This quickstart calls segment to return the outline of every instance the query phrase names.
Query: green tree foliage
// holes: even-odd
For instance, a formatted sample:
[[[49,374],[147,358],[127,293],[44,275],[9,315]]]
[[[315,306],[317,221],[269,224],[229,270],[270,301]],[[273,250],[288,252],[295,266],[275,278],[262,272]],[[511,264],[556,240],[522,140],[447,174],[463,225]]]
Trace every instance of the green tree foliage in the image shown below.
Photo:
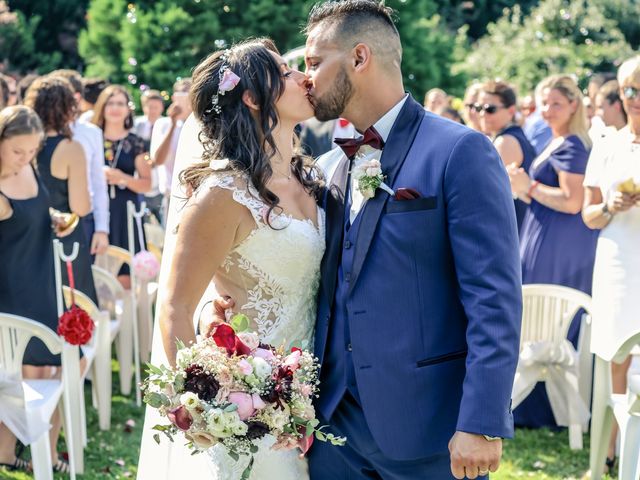
[[[606,17],[601,0],[588,0],[577,2],[566,0],[544,0],[526,18],[517,6],[505,12],[502,18],[488,27],[488,34],[477,42],[466,57],[455,66],[454,71],[464,73],[469,78],[486,78],[499,77],[508,79],[517,85],[521,92],[531,91],[540,80],[552,73],[572,73],[583,79],[595,71],[613,70],[618,63],[631,55],[632,51],[615,21]]]
[[[80,29],[84,27],[86,10],[89,0],[8,0],[8,5],[11,10],[20,14],[21,19],[18,24],[23,28],[23,36],[29,35],[34,47],[34,53],[40,62],[37,66],[39,71],[45,71],[63,66],[77,68],[81,67],[81,60],[77,51],[77,36]],[[19,62],[18,64],[23,71],[26,66]]]

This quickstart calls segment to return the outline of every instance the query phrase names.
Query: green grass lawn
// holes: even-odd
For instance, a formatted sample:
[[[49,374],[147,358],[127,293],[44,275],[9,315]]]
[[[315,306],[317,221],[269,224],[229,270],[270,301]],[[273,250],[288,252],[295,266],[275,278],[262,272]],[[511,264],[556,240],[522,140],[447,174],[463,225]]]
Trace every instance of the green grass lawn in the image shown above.
[[[89,443],[85,453],[85,475],[78,475],[79,479],[95,480],[135,478],[136,474],[140,439],[144,416],[144,409],[136,406],[134,393],[129,397],[119,395],[117,377],[114,373],[113,385],[112,414],[111,431],[99,431],[97,413],[90,405],[91,399],[90,388],[86,389]],[[517,430],[515,439],[505,442],[503,461],[499,471],[490,478],[497,480],[528,479],[553,480],[580,479],[588,469],[588,436],[584,436],[585,448],[581,451],[570,451],[568,444],[568,435],[566,431],[556,432],[545,430]],[[0,479],[25,480],[33,477],[23,473],[11,473],[0,469]],[[61,439],[60,450],[67,450]],[[69,478],[59,474],[55,480]]]

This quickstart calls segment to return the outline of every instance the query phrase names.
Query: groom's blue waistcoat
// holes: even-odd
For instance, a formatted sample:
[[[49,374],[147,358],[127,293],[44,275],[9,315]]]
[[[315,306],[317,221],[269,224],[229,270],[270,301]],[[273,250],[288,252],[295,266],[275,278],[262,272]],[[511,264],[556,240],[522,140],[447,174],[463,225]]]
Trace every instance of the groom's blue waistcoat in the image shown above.
[[[419,199],[399,201],[380,190],[363,207],[351,229],[344,231],[347,160],[339,151],[331,151],[324,160],[340,160],[324,201],[327,213],[327,247],[322,265],[322,276],[314,349],[322,364],[319,412],[328,421],[347,388],[357,398],[375,441],[383,453],[394,460],[412,460],[447,451],[447,444],[456,430],[505,437],[513,435],[510,395],[518,356],[522,298],[516,221],[509,183],[503,164],[489,140],[483,135],[425,111],[410,97],[405,103],[389,135],[381,159],[385,182],[393,188],[412,188],[421,194]]]

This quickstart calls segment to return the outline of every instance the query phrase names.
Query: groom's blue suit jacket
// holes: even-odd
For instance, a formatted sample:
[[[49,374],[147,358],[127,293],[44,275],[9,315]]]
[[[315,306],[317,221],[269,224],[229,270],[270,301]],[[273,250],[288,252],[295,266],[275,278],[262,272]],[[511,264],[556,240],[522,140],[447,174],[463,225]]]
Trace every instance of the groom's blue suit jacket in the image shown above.
[[[391,131],[380,159],[387,184],[393,188],[408,187],[420,192],[420,199],[399,201],[380,189],[362,208],[345,308],[350,336],[350,352],[361,405],[373,437],[384,454],[396,460],[411,460],[446,451],[448,443],[455,430],[504,437],[514,434],[510,398],[518,355],[522,304],[520,265],[515,215],[507,174],[495,149],[484,135],[425,111],[410,97],[405,103]],[[322,276],[315,341],[315,354],[322,360],[328,348],[340,348],[327,342],[335,306],[338,269],[343,248],[344,196],[348,160],[338,148],[318,159],[331,173],[324,202],[327,213],[327,248],[322,266]],[[321,390],[320,397],[336,393]],[[326,419],[334,412],[320,411]]]

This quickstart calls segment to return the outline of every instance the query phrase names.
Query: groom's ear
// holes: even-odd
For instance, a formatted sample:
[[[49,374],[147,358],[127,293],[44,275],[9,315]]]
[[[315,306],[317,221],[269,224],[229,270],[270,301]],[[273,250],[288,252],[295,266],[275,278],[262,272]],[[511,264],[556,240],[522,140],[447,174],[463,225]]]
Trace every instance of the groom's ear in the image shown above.
[[[245,90],[242,95],[242,100],[245,105],[250,109],[255,111],[259,111],[260,109],[257,103],[256,103],[252,94],[249,90]]]
[[[354,68],[356,72],[361,72],[365,70],[370,64],[372,58],[371,49],[367,44],[363,43],[359,43],[352,49],[352,60]]]

